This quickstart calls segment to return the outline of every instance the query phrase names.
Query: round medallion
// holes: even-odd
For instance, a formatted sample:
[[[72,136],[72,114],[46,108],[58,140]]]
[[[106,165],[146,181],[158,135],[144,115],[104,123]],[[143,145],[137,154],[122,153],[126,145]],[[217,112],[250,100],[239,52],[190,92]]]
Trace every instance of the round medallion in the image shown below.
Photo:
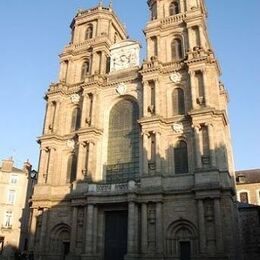
[[[181,78],[182,78],[181,74],[177,72],[175,72],[171,74],[170,77],[170,78],[173,83],[180,83],[181,82]]]
[[[78,94],[74,94],[70,96],[71,101],[74,105],[75,104],[79,103],[80,99],[80,95]]]
[[[126,93],[127,89],[126,85],[123,83],[122,83],[118,85],[116,89],[116,92],[120,95],[124,95]]]
[[[72,139],[71,139],[67,141],[67,147],[71,149],[74,149],[75,147],[75,141]]]
[[[183,124],[179,123],[175,123],[172,125],[172,129],[173,129],[175,133],[182,134],[184,130]]]

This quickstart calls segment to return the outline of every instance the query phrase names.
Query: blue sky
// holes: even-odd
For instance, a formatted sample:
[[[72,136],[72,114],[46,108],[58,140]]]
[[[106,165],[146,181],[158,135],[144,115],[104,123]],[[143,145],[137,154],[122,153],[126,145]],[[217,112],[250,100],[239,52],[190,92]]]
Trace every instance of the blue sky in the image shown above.
[[[0,114],[1,118],[0,139],[0,160],[12,156],[19,167],[28,158],[36,169],[38,162],[39,147],[35,140],[41,135],[45,109],[44,94],[50,83],[57,80],[59,62],[58,55],[70,39],[69,25],[77,10],[95,6],[99,0],[1,0],[0,5],[0,20],[1,24],[0,31],[1,38],[0,45],[1,54],[0,63]],[[207,7],[209,15],[208,26],[211,41],[223,72],[222,79],[229,93],[230,100],[229,107],[229,113],[236,169],[260,168],[260,115],[260,56],[259,52],[260,42],[260,21],[259,17],[260,5],[260,0],[241,1],[235,0],[206,0]],[[142,30],[145,26],[148,15],[148,10],[146,6],[146,0],[113,0],[113,6],[121,21],[126,24],[130,38],[140,41],[145,49],[145,44]],[[108,4],[109,0],[104,0],[104,4]]]

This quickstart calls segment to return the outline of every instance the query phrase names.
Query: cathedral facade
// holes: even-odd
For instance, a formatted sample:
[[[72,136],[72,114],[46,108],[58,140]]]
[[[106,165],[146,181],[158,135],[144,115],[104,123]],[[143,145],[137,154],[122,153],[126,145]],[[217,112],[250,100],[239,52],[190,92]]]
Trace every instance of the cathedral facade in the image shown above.
[[[95,260],[144,260],[237,259],[237,210],[234,204],[235,196],[233,160],[227,111],[227,94],[220,80],[220,69],[209,41],[206,24],[207,12],[203,0],[148,0],[150,18],[144,30],[147,43],[147,58],[140,64],[140,44],[128,38],[126,30],[110,6],[106,8],[101,4],[91,9],[78,11],[71,24],[72,40],[60,55],[60,73],[58,83],[51,84],[46,95],[46,112],[43,133],[39,140],[41,150],[38,181],[32,199],[32,207],[30,248],[36,259],[58,260],[62,259]]]

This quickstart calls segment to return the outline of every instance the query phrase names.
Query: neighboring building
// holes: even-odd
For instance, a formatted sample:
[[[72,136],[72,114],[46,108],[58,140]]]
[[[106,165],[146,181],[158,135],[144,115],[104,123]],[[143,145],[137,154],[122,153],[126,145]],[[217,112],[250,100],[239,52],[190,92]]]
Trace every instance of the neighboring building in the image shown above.
[[[204,260],[239,259],[237,211],[235,200],[235,182],[227,110],[227,94],[223,85],[219,80],[220,70],[209,40],[206,23],[207,14],[203,0],[148,0],[151,17],[144,31],[147,42],[147,60],[139,64],[139,43],[128,39],[125,29],[111,7],[98,6],[88,10],[80,10],[71,23],[72,40],[60,55],[61,63],[59,83],[50,85],[46,97],[47,107],[43,133],[39,140],[41,150],[38,181],[32,200],[32,212],[30,248],[36,259],[127,260],[197,259]]]
[[[237,171],[236,174],[236,178],[237,198],[240,203],[238,204],[241,235],[241,245],[243,260],[260,259],[260,169],[255,169],[251,170]]]
[[[236,174],[236,178],[237,198],[239,202],[244,203],[256,205],[260,205],[260,169],[253,169],[251,170],[237,171]]]
[[[24,211],[26,207],[26,201],[28,184],[29,174],[31,167],[28,161],[25,163],[23,169],[19,169],[14,167],[14,163],[12,159],[3,160],[2,165],[0,169],[0,189],[1,193],[0,200],[0,246],[1,253],[5,256],[11,256],[17,251],[21,250],[20,245],[21,233],[23,233],[24,224],[22,224],[22,220],[25,216]],[[26,216],[29,218],[29,215]]]

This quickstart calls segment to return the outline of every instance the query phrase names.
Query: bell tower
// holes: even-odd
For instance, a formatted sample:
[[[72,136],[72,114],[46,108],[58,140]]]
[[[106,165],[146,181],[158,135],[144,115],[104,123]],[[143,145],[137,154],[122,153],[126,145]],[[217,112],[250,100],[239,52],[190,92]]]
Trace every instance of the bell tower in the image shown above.
[[[227,109],[228,97],[226,90],[220,79],[221,74],[219,65],[211,46],[207,31],[207,12],[203,0],[148,0],[148,5],[150,12],[150,18],[144,30],[147,43],[147,56],[141,71],[143,84],[143,116],[139,122],[142,127],[144,152],[143,173],[155,181],[161,179],[160,185],[167,189],[164,183],[165,179],[169,181],[172,190],[186,190],[192,187],[194,192],[190,199],[196,201],[196,209],[192,214],[198,215],[199,245],[198,252],[203,260],[206,255],[214,255],[218,254],[227,255],[229,251],[235,256],[235,230],[236,224],[234,218],[230,218],[224,228],[225,221],[223,214],[228,214],[225,207],[229,204],[229,210],[235,214],[236,210],[233,204],[234,200],[234,171],[230,133]],[[208,214],[214,218],[214,222],[210,223]],[[181,199],[184,207],[187,201]],[[142,179],[144,186],[147,179]],[[188,177],[193,175],[193,181]],[[175,245],[171,250],[175,251]]]

